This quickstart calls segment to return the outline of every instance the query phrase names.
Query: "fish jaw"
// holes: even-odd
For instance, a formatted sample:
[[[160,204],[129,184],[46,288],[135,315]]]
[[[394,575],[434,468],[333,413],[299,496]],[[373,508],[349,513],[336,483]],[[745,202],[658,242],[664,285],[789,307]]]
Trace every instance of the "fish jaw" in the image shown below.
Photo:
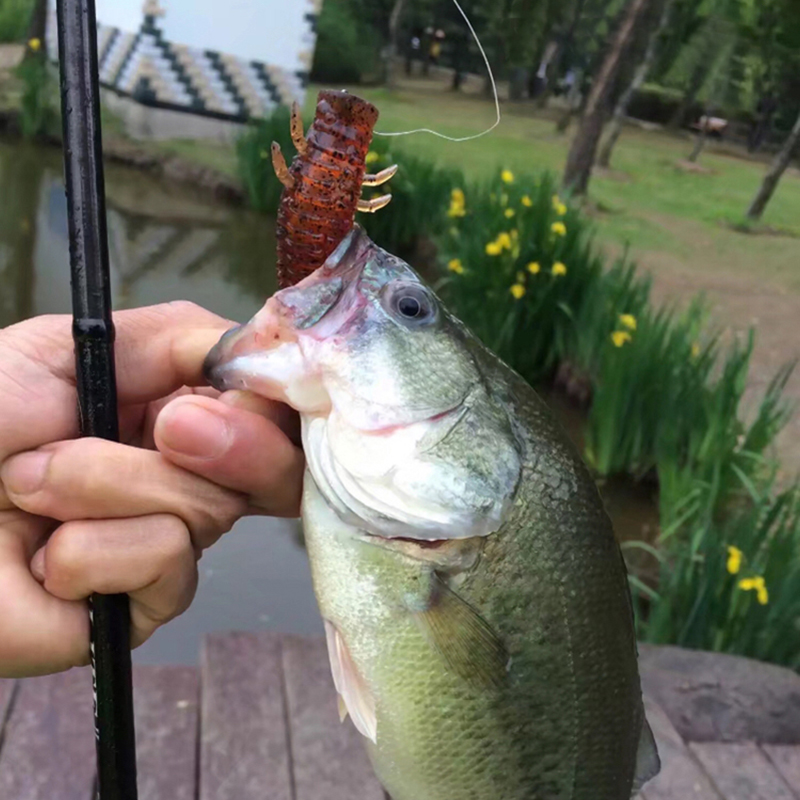
[[[204,375],[210,384],[221,391],[232,389],[247,390],[268,398],[285,402],[301,413],[324,414],[330,410],[330,399],[323,385],[320,367],[314,363],[301,339],[321,340],[334,333],[348,322],[358,305],[357,293],[350,291],[348,297],[342,298],[346,280],[353,284],[363,260],[353,256],[353,250],[363,243],[351,233],[342,242],[322,267],[294,286],[284,290],[271,297],[251,321],[228,331],[208,354],[204,364]]]
[[[221,391],[235,389],[249,391],[264,397],[286,403],[302,413],[325,414],[330,411],[330,399],[317,372],[310,368],[293,331],[286,323],[280,307],[273,298],[251,322],[228,331],[208,354],[204,364],[204,375],[211,385]]]

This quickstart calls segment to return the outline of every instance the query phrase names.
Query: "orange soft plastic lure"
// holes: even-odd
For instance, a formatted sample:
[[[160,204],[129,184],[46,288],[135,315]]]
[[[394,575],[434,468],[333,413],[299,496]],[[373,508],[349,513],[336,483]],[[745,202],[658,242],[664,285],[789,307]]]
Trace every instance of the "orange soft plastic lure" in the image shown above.
[[[284,186],[277,218],[278,281],[282,288],[294,284],[321,266],[352,227],[356,211],[374,212],[386,206],[391,201],[391,194],[369,200],[361,199],[362,186],[379,186],[390,180],[398,170],[395,165],[375,174],[365,174],[366,159],[379,113],[376,107],[360,98],[345,92],[324,91],[319,94],[315,118],[306,137],[298,104],[292,107],[291,134],[298,154],[288,167],[278,143],[272,144],[272,160],[277,176]]]

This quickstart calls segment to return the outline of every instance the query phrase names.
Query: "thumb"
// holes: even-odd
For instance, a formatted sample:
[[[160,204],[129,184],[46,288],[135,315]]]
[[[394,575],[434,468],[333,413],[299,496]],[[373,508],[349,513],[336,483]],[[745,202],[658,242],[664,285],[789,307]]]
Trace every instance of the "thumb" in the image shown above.
[[[181,396],[165,406],[157,418],[154,431],[155,444],[164,457],[173,463],[224,487],[248,495],[255,512],[275,516],[298,516],[304,466],[303,453],[290,439],[292,421],[285,406],[234,391],[217,399],[196,395]]]

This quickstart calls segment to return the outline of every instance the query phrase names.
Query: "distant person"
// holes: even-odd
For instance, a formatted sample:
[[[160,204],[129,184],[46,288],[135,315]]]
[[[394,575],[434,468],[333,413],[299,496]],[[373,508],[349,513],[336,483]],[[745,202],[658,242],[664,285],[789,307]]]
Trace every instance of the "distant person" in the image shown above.
[[[406,75],[411,75],[412,73],[414,60],[421,60],[421,38],[417,35],[412,35],[407,48],[407,54],[405,66]]]
[[[429,63],[435,66],[438,65],[441,56],[442,44],[438,38],[435,38],[431,43],[429,51]]]
[[[206,353],[231,323],[190,303],[174,303],[115,313],[120,421],[124,443],[79,438],[71,317],[43,316],[0,330],[0,612],[0,678],[50,674],[89,663],[89,616],[86,600],[93,592],[130,594],[132,647],[145,642],[158,627],[187,610],[197,588],[197,561],[242,515],[253,514],[298,517],[304,459],[296,441],[293,414],[283,406],[232,391],[221,396],[203,386],[202,365]]]

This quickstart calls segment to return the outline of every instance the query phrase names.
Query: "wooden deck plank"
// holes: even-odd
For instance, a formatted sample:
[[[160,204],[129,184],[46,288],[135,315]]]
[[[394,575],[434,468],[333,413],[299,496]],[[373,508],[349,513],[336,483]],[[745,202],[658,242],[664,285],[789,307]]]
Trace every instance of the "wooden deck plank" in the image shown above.
[[[6,727],[4,745],[0,754],[0,799],[5,800],[91,800],[95,775],[95,743],[92,704],[91,671],[87,668],[55,675],[21,680],[11,715]]]
[[[661,770],[658,776],[644,786],[642,794],[645,800],[721,800],[720,796],[706,774],[692,755],[662,708],[645,695],[645,706],[646,714],[656,740],[661,760]]]
[[[754,743],[732,744],[710,743],[692,743],[690,747],[727,800],[798,800],[760,749]]]
[[[199,679],[196,669],[189,667],[157,666],[137,666],[133,669],[134,705],[136,724],[138,789],[139,800],[193,800],[196,796],[197,766],[197,747],[199,727]]]
[[[800,745],[762,745],[761,748],[795,794],[800,799]]]
[[[337,707],[336,695],[331,676],[325,640],[286,636],[283,640],[283,659],[296,796],[297,800],[384,800],[384,792],[371,767],[362,738],[350,721],[340,722]]]
[[[206,637],[201,658],[201,675],[200,800],[293,800],[291,777],[291,759],[287,739],[280,638],[278,634],[231,633]]]

